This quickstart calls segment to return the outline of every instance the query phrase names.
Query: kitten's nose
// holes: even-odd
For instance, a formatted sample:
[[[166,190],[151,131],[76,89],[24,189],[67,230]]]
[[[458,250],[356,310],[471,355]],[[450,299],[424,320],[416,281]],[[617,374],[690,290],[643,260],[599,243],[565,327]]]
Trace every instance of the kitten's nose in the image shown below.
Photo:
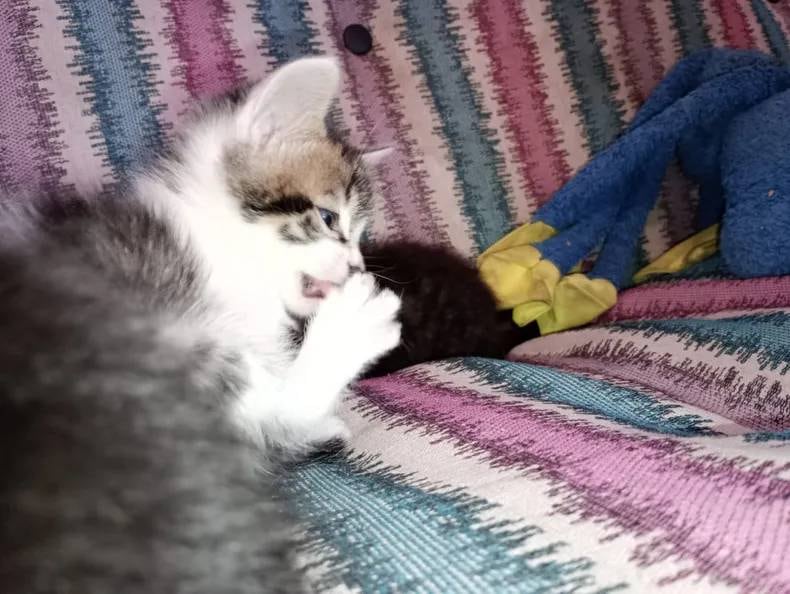
[[[364,266],[358,265],[349,265],[349,276],[353,275],[354,274],[361,273],[365,271]]]

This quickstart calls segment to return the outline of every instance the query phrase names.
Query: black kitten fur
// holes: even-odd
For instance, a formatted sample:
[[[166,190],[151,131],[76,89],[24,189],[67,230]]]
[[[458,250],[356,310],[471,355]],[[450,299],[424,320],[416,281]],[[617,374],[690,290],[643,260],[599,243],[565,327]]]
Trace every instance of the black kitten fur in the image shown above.
[[[416,364],[449,357],[466,356],[504,357],[511,348],[528,339],[538,335],[533,325],[522,329],[512,322],[509,311],[497,312],[495,299],[473,265],[456,253],[446,248],[406,242],[392,242],[365,246],[363,252],[367,269],[376,276],[379,284],[392,290],[402,298],[400,317],[402,328],[401,345],[382,359],[367,373],[367,377],[382,375]]]

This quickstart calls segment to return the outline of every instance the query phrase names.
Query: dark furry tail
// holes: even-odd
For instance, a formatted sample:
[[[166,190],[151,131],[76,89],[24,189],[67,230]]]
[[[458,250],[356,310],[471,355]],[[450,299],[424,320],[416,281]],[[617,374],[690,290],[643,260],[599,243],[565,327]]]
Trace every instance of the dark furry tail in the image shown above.
[[[536,322],[532,322],[523,327],[519,327],[512,319],[512,310],[505,310],[497,313],[499,320],[499,331],[502,337],[502,344],[505,349],[505,354],[522,343],[540,336],[539,329]]]

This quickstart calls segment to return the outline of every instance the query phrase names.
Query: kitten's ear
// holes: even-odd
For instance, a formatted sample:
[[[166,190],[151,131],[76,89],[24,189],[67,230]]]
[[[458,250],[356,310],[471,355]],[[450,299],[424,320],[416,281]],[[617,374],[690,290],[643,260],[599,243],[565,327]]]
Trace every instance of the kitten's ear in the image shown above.
[[[313,57],[294,61],[276,70],[270,77],[254,86],[237,112],[236,118],[238,133],[250,142],[257,143],[278,134],[304,134],[325,133],[325,118],[338,94],[341,80],[341,71],[337,60],[329,57]]]
[[[386,147],[362,153],[361,158],[366,165],[372,169],[374,169],[391,157],[394,152],[393,147]]]

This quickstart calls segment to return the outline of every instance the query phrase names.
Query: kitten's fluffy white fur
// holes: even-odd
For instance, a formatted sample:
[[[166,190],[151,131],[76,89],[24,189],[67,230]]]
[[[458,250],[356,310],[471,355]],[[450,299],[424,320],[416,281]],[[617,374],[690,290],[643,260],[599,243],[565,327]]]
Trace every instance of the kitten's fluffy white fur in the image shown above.
[[[397,345],[401,332],[396,318],[400,299],[388,290],[378,291],[370,274],[350,272],[364,268],[358,245],[364,226],[364,214],[352,200],[332,200],[332,196],[309,196],[317,204],[326,199],[337,213],[342,242],[327,237],[308,243],[284,242],[276,226],[264,220],[255,224],[246,219],[228,184],[225,157],[230,148],[241,145],[261,159],[261,167],[278,167],[278,163],[298,161],[317,136],[325,134],[324,120],[340,88],[341,72],[333,58],[319,57],[293,61],[250,90],[240,106],[216,110],[197,120],[182,137],[178,161],[136,179],[136,193],[169,222],[198,255],[208,278],[208,290],[223,314],[213,319],[213,333],[224,338],[232,348],[242,351],[248,385],[232,410],[237,421],[254,439],[297,450],[312,443],[346,437],[346,429],[334,413],[345,388],[367,366]],[[285,332],[293,315],[311,318],[300,350],[289,349]],[[335,287],[323,300],[305,296],[303,289],[304,275],[331,283]]]

